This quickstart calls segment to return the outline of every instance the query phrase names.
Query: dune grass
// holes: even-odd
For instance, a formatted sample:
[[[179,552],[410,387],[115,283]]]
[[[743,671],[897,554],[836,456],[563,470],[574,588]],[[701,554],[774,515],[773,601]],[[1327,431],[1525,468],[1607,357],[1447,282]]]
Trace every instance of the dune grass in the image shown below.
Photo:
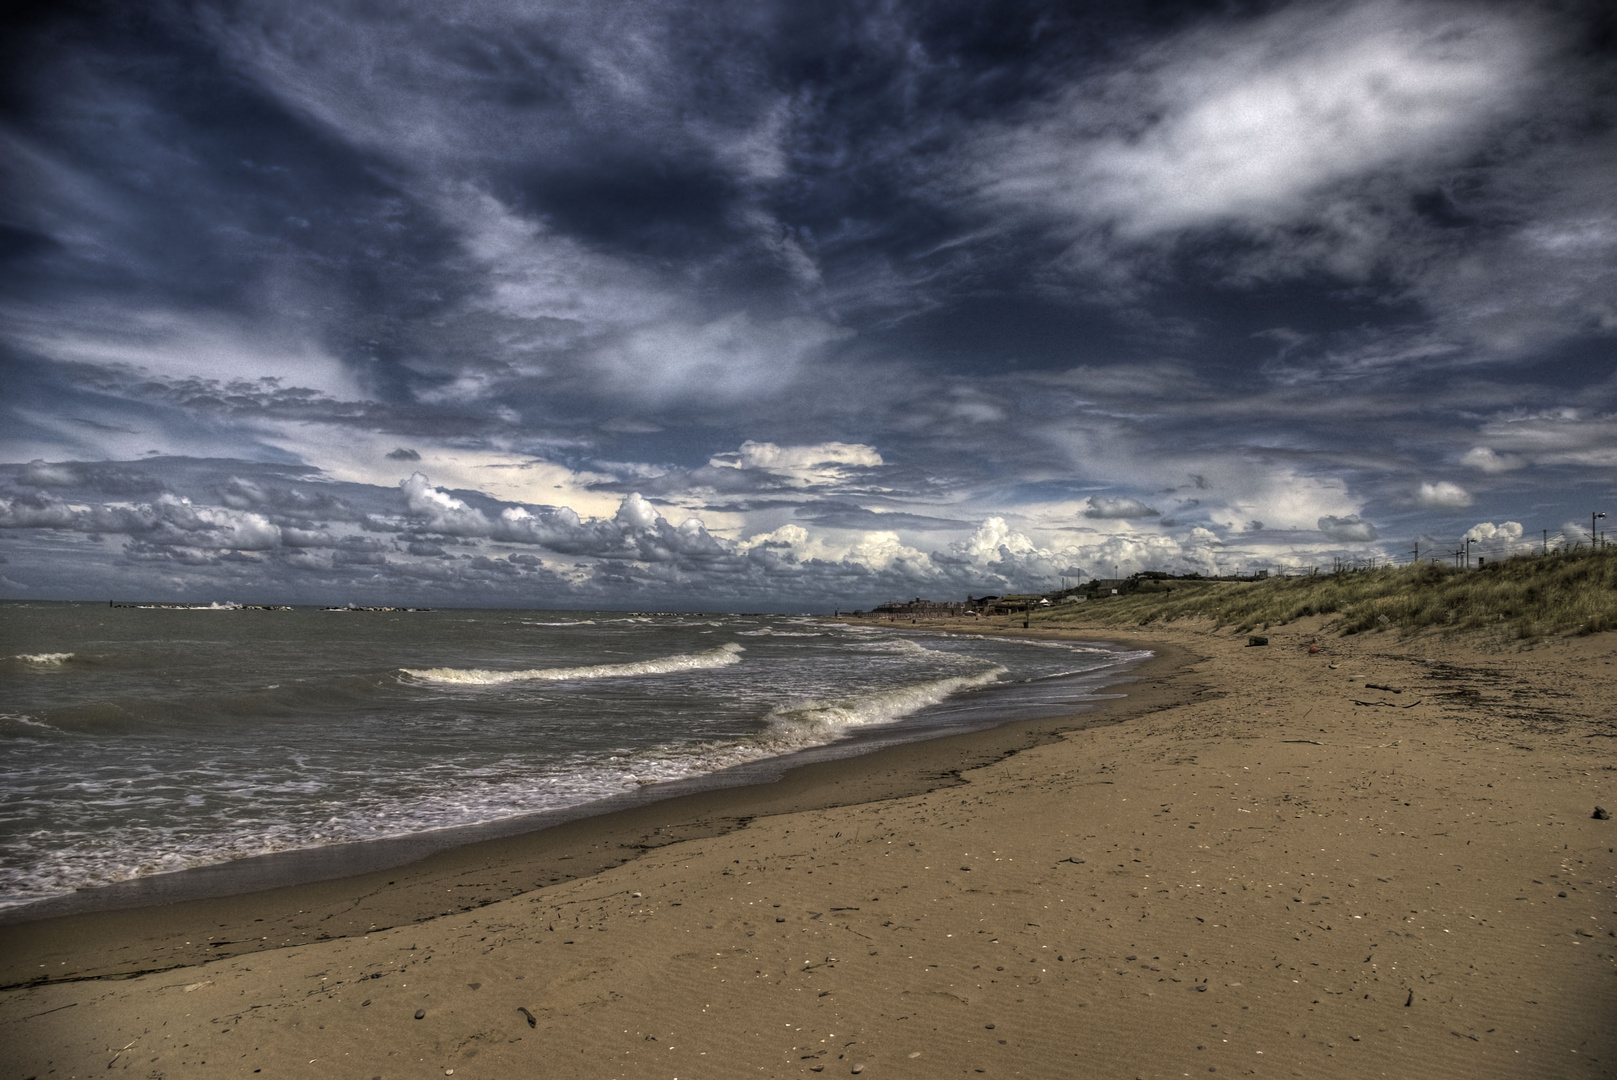
[[[1035,620],[1058,625],[1064,621],[1124,626],[1198,617],[1240,631],[1259,630],[1314,615],[1335,616],[1326,626],[1340,635],[1387,629],[1410,633],[1431,629],[1453,631],[1492,629],[1511,639],[1534,640],[1558,634],[1586,634],[1617,628],[1617,549],[1517,556],[1469,571],[1428,563],[1357,572],[1245,582],[1178,580],[1144,583],[1142,590],[1126,596],[1106,597],[1036,615]]]

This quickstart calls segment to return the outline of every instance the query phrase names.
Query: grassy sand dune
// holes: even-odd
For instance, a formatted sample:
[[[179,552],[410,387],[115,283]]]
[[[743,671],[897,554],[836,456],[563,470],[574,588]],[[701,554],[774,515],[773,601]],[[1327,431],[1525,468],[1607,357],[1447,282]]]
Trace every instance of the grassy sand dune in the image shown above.
[[[1083,623],[1116,626],[1141,626],[1187,619],[1208,619],[1215,625],[1245,631],[1289,624],[1312,616],[1329,616],[1325,629],[1345,634],[1390,629],[1405,632],[1490,630],[1508,638],[1532,641],[1557,634],[1588,634],[1617,628],[1617,550],[1582,551],[1518,556],[1470,570],[1429,563],[1345,573],[1241,582],[1178,580],[1145,582],[1139,591],[1033,616],[1041,624]]]

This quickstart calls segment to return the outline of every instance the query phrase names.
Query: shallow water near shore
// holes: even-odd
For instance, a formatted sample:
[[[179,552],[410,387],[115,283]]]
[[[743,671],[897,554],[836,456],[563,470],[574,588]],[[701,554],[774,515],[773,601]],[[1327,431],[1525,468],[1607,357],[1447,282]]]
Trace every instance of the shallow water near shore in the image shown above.
[[[12,907],[86,888],[266,854],[410,836],[564,810],[668,784],[680,790],[747,765],[844,754],[1022,719],[1080,712],[1099,687],[1148,655],[1106,645],[912,632],[890,625],[852,626],[799,616],[472,611],[181,610],[15,603],[5,605],[0,640],[0,907]]]

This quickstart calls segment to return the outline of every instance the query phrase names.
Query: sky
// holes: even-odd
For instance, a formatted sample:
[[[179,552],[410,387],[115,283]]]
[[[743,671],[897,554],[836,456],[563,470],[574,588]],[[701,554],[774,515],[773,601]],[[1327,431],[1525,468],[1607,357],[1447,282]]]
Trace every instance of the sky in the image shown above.
[[[0,597],[804,611],[1040,589],[1136,571],[1276,572],[1461,549],[1494,556],[1589,538],[1590,515],[1617,505],[1617,14],[1602,2],[837,2],[433,0],[46,2],[12,11],[0,48]]]

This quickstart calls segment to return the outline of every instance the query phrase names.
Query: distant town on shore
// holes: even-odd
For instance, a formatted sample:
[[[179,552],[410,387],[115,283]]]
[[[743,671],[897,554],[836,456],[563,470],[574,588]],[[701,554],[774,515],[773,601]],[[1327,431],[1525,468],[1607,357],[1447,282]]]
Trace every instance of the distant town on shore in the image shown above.
[[[1008,614],[1083,602],[1106,597],[1127,595],[1147,591],[1171,594],[1174,581],[1201,582],[1226,581],[1250,582],[1268,579],[1269,571],[1265,569],[1246,574],[1211,576],[1194,573],[1176,575],[1161,571],[1144,571],[1122,578],[1094,578],[1079,585],[1047,592],[998,595],[968,596],[962,601],[936,601],[917,597],[907,601],[889,600],[868,611],[859,610],[848,613],[851,617],[969,618]]]

